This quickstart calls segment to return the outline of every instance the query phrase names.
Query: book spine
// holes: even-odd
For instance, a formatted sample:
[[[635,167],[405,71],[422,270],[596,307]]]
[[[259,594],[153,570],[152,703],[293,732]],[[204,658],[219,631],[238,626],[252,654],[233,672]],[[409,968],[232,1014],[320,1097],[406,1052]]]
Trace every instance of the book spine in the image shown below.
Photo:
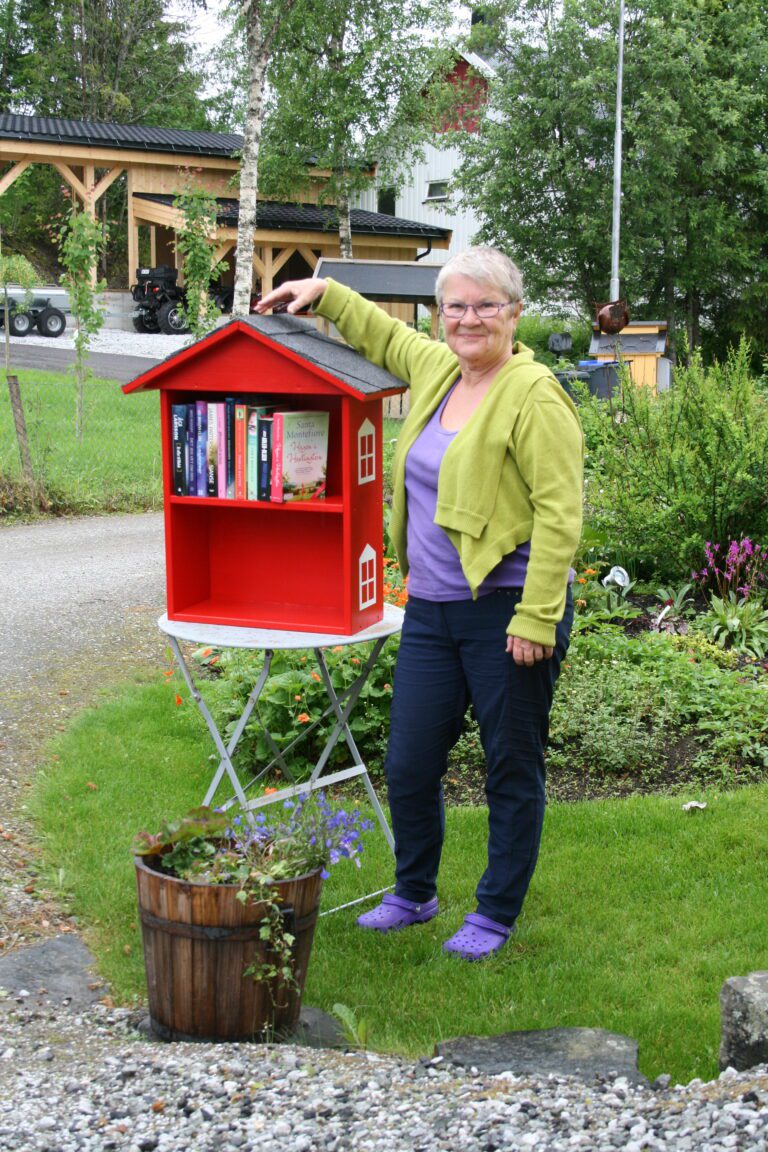
[[[186,404],[173,404],[172,409],[172,442],[173,464],[173,490],[175,495],[185,495],[186,472],[185,461],[185,444],[187,419],[186,412]]]
[[[196,495],[204,498],[207,494],[207,478],[206,473],[207,451],[207,402],[198,400],[195,404],[196,415]]]
[[[235,471],[236,467],[235,452],[235,402],[233,397],[227,397],[224,402],[225,410],[226,448],[226,498],[235,499]]]
[[[246,499],[246,441],[247,411],[245,403],[237,403],[234,407],[234,490],[233,494],[235,499],[242,500]]]
[[[227,451],[226,428],[225,406],[223,402],[216,402],[217,418],[217,439],[218,445],[217,494],[220,499],[227,499]]]
[[[246,442],[246,478],[247,500],[258,500],[258,409],[252,407],[248,408]]]
[[[269,501],[271,497],[271,476],[272,454],[273,420],[272,416],[259,416],[257,429],[258,437],[258,499]]]
[[[188,403],[186,407],[186,432],[185,455],[186,489],[189,496],[196,496],[197,492],[196,467],[197,455],[197,441],[196,408],[195,403]]]
[[[272,448],[270,501],[283,503],[283,477],[282,473],[283,461],[283,413],[278,412],[273,415],[272,430]]]
[[[207,468],[206,472],[207,488],[207,496],[217,497],[218,493],[218,428],[217,405],[212,402],[208,404],[207,455]]]

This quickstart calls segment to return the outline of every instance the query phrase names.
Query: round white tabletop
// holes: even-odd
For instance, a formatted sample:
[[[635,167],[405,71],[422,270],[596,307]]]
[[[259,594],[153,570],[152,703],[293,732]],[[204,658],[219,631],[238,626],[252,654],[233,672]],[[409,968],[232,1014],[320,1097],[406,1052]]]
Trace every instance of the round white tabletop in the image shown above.
[[[404,615],[404,609],[385,603],[383,618],[369,627],[351,635],[250,628],[195,622],[169,620],[165,613],[158,620],[158,627],[166,634],[178,640],[220,648],[234,648],[268,650],[276,650],[320,648],[358,644],[385,638],[400,631]]]

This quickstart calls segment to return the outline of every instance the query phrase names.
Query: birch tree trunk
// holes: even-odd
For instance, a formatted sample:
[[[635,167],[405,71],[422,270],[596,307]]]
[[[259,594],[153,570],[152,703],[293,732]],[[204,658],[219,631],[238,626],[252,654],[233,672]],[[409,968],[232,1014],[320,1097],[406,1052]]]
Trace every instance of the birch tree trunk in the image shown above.
[[[240,170],[238,226],[235,267],[233,316],[249,316],[253,274],[254,234],[256,223],[258,176],[258,162],[264,111],[264,84],[269,58],[269,48],[263,33],[263,16],[262,7],[258,0],[252,0],[245,10],[249,84],[248,103]]]
[[[344,192],[340,190],[337,199],[338,225],[341,258],[345,260],[353,260],[353,252],[350,207],[350,197],[345,188]]]

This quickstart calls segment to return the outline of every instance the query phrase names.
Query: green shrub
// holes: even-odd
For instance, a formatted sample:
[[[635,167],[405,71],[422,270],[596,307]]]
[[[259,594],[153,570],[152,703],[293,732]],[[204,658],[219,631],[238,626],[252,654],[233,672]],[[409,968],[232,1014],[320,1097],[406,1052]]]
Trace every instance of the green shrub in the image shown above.
[[[610,542],[611,556],[633,557],[632,573],[671,582],[689,577],[692,569],[699,568],[706,542],[752,537],[768,539],[768,503],[764,481],[768,471],[768,404],[749,373],[749,346],[744,342],[725,362],[706,369],[695,355],[689,367],[677,369],[672,390],[655,397],[648,389],[632,385],[626,375],[613,401],[583,400],[581,410],[588,441],[587,513],[593,528]]]
[[[763,776],[768,765],[768,686],[764,677],[756,681],[734,668],[734,656],[706,640],[702,635],[678,636],[650,633],[631,639],[616,625],[604,625],[593,631],[575,634],[558,685],[552,713],[549,762],[554,766],[603,774],[654,773],[666,766],[671,745],[687,736],[695,748],[688,767],[703,779],[729,782]]]
[[[274,753],[264,732],[269,732],[278,749],[285,750],[299,735],[303,737],[287,758],[292,772],[300,780],[308,777],[336,723],[335,715],[324,716],[330,705],[320,674],[306,652],[286,650],[275,652],[270,673],[250,722],[243,733],[236,756],[237,766],[257,775],[273,760]],[[353,737],[363,759],[372,773],[382,763],[388,727],[397,638],[387,641],[363,688],[349,724]],[[263,664],[263,655],[229,649],[218,655],[218,676],[208,691],[214,710],[225,720],[225,740],[230,739]],[[333,688],[344,706],[344,695],[360,672],[367,655],[358,648],[338,646],[324,651]],[[350,752],[342,739],[331,754],[328,764],[349,764]]]

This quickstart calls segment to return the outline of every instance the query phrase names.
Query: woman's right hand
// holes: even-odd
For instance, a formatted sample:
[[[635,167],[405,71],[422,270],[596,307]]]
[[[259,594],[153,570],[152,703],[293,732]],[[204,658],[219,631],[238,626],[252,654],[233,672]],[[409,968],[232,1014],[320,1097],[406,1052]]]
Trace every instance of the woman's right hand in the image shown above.
[[[288,302],[286,311],[292,314],[303,310],[320,298],[326,290],[327,283],[324,279],[314,278],[285,282],[265,295],[256,304],[254,309],[256,313],[262,314],[270,310],[276,304],[282,302]]]

